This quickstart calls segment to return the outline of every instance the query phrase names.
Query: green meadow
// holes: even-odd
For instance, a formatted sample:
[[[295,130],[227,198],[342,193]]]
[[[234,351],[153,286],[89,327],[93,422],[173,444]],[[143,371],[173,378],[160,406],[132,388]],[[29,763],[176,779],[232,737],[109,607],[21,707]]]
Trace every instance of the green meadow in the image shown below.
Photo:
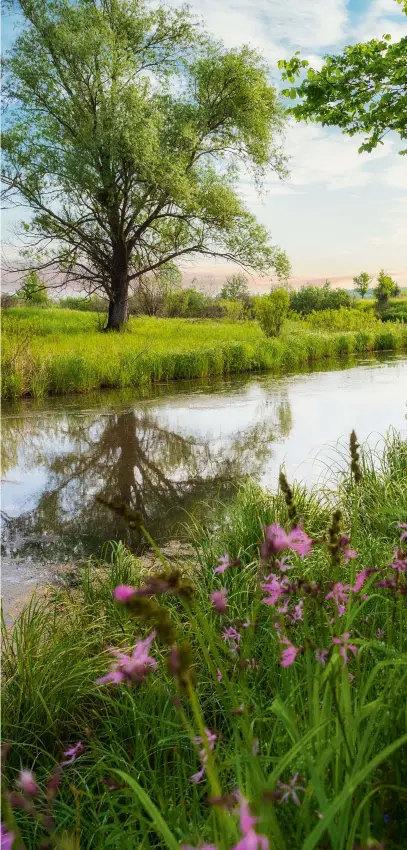
[[[98,314],[54,308],[13,308],[3,311],[2,396],[8,398],[65,394],[107,388],[140,387],[151,383],[260,370],[295,370],[320,361],[352,356],[374,351],[403,351],[407,349],[407,327],[398,322],[382,324],[368,313],[364,314],[357,310],[325,311],[340,315],[320,318],[314,313],[309,320],[291,319],[286,322],[279,338],[266,338],[256,321],[241,322],[143,317],[130,319],[126,330],[120,333],[101,333],[103,317]]]

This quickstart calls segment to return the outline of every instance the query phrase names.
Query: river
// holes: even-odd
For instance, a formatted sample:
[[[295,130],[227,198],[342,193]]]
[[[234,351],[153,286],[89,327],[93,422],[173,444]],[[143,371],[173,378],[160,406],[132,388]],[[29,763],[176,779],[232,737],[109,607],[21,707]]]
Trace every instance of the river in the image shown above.
[[[3,406],[3,472],[2,495],[3,537],[3,583],[19,587],[49,577],[50,565],[69,562],[98,553],[106,540],[124,538],[137,548],[139,541],[129,540],[127,528],[94,498],[99,494],[120,499],[143,512],[149,531],[160,544],[183,533],[182,528],[194,512],[204,516],[203,502],[212,507],[217,498],[227,503],[246,474],[272,490],[276,487],[279,466],[284,463],[289,478],[313,484],[338,461],[335,443],[346,445],[350,431],[354,427],[360,441],[368,440],[373,448],[391,425],[406,434],[407,357],[385,355],[361,360],[352,365],[286,376],[261,374],[159,386],[144,392],[111,392],[23,402],[17,406]]]

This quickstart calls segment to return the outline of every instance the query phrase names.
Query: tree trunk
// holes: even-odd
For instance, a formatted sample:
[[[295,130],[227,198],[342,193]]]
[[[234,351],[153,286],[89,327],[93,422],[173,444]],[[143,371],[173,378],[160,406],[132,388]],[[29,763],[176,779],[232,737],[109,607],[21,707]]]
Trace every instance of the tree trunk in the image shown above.
[[[126,246],[122,245],[116,248],[113,252],[113,269],[111,279],[111,286],[112,294],[109,302],[108,321],[105,330],[113,330],[118,331],[128,321],[128,291],[129,287],[128,274],[128,262]]]

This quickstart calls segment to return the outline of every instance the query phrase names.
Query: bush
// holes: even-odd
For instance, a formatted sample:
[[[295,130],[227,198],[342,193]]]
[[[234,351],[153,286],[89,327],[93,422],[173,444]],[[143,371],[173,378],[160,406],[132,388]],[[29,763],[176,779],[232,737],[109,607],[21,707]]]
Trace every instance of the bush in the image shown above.
[[[237,322],[243,318],[244,308],[242,302],[239,300],[229,300],[219,300],[218,304],[222,308],[225,318],[232,322]]]
[[[70,296],[60,300],[58,306],[63,309],[77,310],[84,312],[92,312],[107,313],[108,307],[108,301],[105,297],[94,294],[90,297]]]
[[[38,274],[35,270],[31,270],[25,277],[23,285],[17,293],[17,296],[23,300],[27,305],[40,306],[46,306],[48,302],[48,298],[47,289],[45,285],[41,280]]]
[[[315,311],[340,309],[342,307],[350,307],[352,304],[352,296],[347,290],[339,289],[332,289],[326,285],[321,288],[313,286],[303,286],[296,292],[290,294],[290,309],[293,311],[302,315],[307,315]]]
[[[382,307],[387,304],[390,298],[401,292],[397,284],[389,275],[385,274],[384,270],[381,270],[377,279],[377,285],[374,290],[374,294],[379,306]]]
[[[314,311],[307,316],[307,323],[314,329],[318,328],[322,330],[358,330],[377,326],[379,323],[375,315],[372,311],[360,310],[356,308],[350,308],[342,307],[336,310],[332,309],[320,311]]]
[[[255,299],[255,304],[256,316],[263,331],[267,337],[275,337],[280,334],[284,321],[287,315],[290,300],[288,292],[283,288],[272,290],[269,295],[259,296]]]
[[[398,306],[391,306],[383,312],[381,314],[381,318],[383,322],[393,322],[398,321],[403,323],[407,323],[407,304],[403,303]]]

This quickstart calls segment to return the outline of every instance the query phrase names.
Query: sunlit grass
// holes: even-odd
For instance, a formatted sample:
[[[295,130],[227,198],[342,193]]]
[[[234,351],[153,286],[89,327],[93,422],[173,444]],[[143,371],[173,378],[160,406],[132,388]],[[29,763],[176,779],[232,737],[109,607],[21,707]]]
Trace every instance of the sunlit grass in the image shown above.
[[[256,322],[233,323],[225,321],[141,318],[132,318],[125,332],[104,334],[96,329],[101,315],[58,309],[48,310],[22,309],[9,309],[3,317],[3,350],[2,395],[9,398],[30,395],[37,397],[44,395],[83,392],[101,388],[136,387],[151,383],[257,370],[294,370],[315,362],[354,355],[375,350],[407,350],[407,328],[389,323],[351,332],[314,330],[305,321],[287,321],[279,339],[267,339]]]

